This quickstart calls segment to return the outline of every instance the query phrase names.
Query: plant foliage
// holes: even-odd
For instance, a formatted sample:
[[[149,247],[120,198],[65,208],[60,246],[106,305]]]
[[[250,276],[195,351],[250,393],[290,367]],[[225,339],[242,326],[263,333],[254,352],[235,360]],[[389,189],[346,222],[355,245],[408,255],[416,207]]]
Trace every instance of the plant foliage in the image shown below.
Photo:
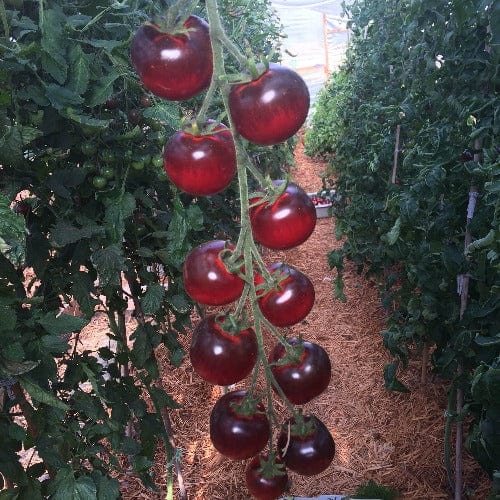
[[[165,142],[197,106],[197,101],[180,103],[165,102],[145,93],[129,61],[129,44],[136,29],[159,9],[157,2],[134,0],[129,2],[1,0],[0,5],[0,431],[0,489],[2,498],[118,498],[119,485],[115,472],[129,468],[152,488],[151,464],[159,442],[165,445],[170,463],[178,456],[171,446],[164,425],[165,411],[178,405],[162,388],[155,348],[165,346],[173,366],[179,365],[184,355],[179,339],[188,325],[192,305],[183,288],[181,267],[188,250],[215,235],[232,236],[238,209],[235,189],[200,201],[177,191],[165,178],[160,155]],[[250,1],[225,2],[221,9],[236,42],[262,52],[279,44],[280,28],[266,0]],[[256,149],[253,156],[263,170],[283,169],[291,155],[290,144],[271,149],[269,153]],[[109,333],[96,350],[85,347],[80,341],[82,329],[96,316],[106,319]],[[132,306],[137,322],[126,322],[126,313]],[[31,458],[22,461],[17,453],[25,449]],[[21,408],[22,420],[13,418]],[[78,315],[70,314],[76,304]]]
[[[476,418],[467,444],[489,474],[500,468],[500,420],[498,364],[500,359],[500,213],[499,194],[500,180],[498,130],[498,10],[491,1],[435,1],[358,0],[349,4],[348,14],[353,37],[343,69],[333,75],[323,91],[305,141],[309,155],[327,155],[338,196],[336,230],[338,237],[347,237],[342,249],[329,254],[330,265],[339,271],[336,288],[341,295],[343,258],[353,260],[363,272],[379,281],[381,300],[387,312],[387,328],[382,332],[384,343],[397,360],[385,369],[386,384],[389,389],[408,390],[396,377],[398,362],[405,367],[414,347],[432,346],[433,369],[465,391],[467,403],[462,415],[453,415],[453,405],[450,419],[462,419],[468,413]],[[394,167],[397,133],[399,137],[396,171]]]

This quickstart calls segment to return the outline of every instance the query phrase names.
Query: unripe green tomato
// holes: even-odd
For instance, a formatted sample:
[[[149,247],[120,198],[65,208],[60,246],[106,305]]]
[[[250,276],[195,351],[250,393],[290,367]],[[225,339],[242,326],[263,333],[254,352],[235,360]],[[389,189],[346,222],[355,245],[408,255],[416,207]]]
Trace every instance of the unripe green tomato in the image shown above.
[[[131,163],[131,167],[135,170],[143,170],[145,165],[143,160],[136,160]]]
[[[102,176],[95,176],[92,181],[93,186],[97,189],[103,189],[107,184],[107,179]]]
[[[113,151],[109,149],[106,149],[102,151],[100,155],[102,159],[105,163],[110,163],[114,161],[115,159],[115,155]]]
[[[90,142],[85,142],[80,145],[81,152],[86,156],[91,156],[95,154],[97,150],[97,148],[95,144]]]
[[[96,165],[91,161],[87,160],[82,163],[82,167],[85,171],[89,172],[93,172],[96,168]]]
[[[101,174],[104,178],[109,180],[114,178],[115,176],[115,172],[113,168],[109,166],[104,166],[101,170]]]
[[[161,155],[156,155],[152,157],[152,165],[157,168],[163,168],[163,163],[164,165],[163,158]]]

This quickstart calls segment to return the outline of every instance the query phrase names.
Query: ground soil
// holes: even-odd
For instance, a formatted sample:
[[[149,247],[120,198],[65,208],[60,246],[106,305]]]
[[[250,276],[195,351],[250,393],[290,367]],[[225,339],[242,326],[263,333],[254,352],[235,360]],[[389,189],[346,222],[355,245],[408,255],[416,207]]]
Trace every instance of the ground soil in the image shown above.
[[[348,299],[345,304],[334,298],[332,283],[334,272],[329,269],[326,254],[341,245],[334,237],[334,218],[318,219],[317,226],[311,238],[299,247],[286,252],[268,253],[265,259],[286,261],[308,275],[316,289],[316,302],[305,322],[291,329],[293,334],[300,334],[307,340],[318,343],[328,352],[333,364],[333,377],[327,392],[304,406],[304,412],[314,413],[327,425],[336,443],[336,456],[330,467],[319,476],[307,477],[290,474],[292,495],[310,497],[322,494],[348,494],[354,492],[357,486],[371,479],[397,490],[403,500],[452,499],[443,462],[444,430],[447,384],[429,374],[426,383],[421,382],[421,355],[416,352],[408,370],[400,376],[412,391],[407,394],[388,392],[384,387],[383,368],[390,358],[383,346],[380,333],[384,326],[384,314],[377,295],[377,287],[356,273],[355,267],[347,262],[345,273],[345,293]],[[157,355],[164,360],[163,379],[166,387],[182,406],[170,412],[176,445],[181,451],[182,476],[189,500],[230,500],[250,499],[244,480],[245,463],[224,459],[211,445],[208,433],[208,421],[211,407],[222,393],[221,389],[207,384],[195,373],[187,360],[177,369],[170,367],[165,353],[161,351]],[[160,499],[166,496],[166,456],[160,449],[155,465],[158,494],[147,490],[133,476],[122,480],[124,498]],[[293,179],[307,191],[317,191],[321,185],[319,174],[325,170],[325,164],[305,156],[300,142],[296,151],[296,166],[293,170]],[[465,487],[471,498],[483,500],[488,496],[489,480],[467,453],[464,458]],[[105,325],[97,323],[87,334],[98,338]],[[188,348],[188,336],[183,340]],[[237,386],[245,387],[245,381]]]

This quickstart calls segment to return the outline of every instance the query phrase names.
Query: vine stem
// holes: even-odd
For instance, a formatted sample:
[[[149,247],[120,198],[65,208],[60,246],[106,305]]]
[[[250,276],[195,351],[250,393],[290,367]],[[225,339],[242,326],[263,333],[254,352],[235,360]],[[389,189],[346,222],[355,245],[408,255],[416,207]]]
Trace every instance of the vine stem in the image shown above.
[[[248,297],[250,304],[258,346],[258,358],[254,370],[250,395],[254,391],[259,368],[261,364],[265,374],[268,413],[271,417],[270,422],[271,427],[271,420],[277,420],[272,403],[272,387],[273,385],[298,423],[303,421],[301,413],[297,412],[276,382],[266,357],[264,343],[262,323],[264,319],[258,305],[258,300],[254,276],[255,265],[261,271],[266,282],[272,282],[272,277],[267,269],[257,248],[252,234],[249,210],[249,191],[247,170],[253,174],[265,185],[265,179],[254,167],[245,149],[242,138],[236,132],[229,109],[227,83],[221,86],[224,105],[228,115],[229,124],[232,131],[235,145],[237,162],[237,172],[240,202],[240,219],[241,229],[234,253],[236,259],[243,255],[245,279]],[[225,35],[220,18],[216,0],[207,0],[206,5],[208,20],[211,27],[211,36],[214,66],[214,74],[220,76],[225,75],[224,58],[224,45],[231,53],[233,44]],[[274,334],[279,335],[273,326],[269,325]],[[241,300],[238,306],[238,310],[242,309]]]
[[[394,153],[393,166],[391,180],[392,184],[396,184],[397,173],[398,165],[398,160],[400,149],[399,151],[400,136],[401,126],[399,123],[396,128],[396,132],[395,145]]]
[[[179,500],[187,500],[187,495],[180,458],[175,440],[171,420],[167,408],[163,405],[159,410],[168,444],[170,445],[171,449],[172,458],[171,462],[175,468],[179,490]],[[145,317],[138,295],[134,291],[138,286],[137,278],[132,271],[125,271],[125,277],[130,287],[136,318],[138,323],[143,326],[146,324]],[[157,386],[164,390],[163,383],[160,377],[155,382]],[[159,366],[154,350],[151,350],[151,357],[158,366]]]

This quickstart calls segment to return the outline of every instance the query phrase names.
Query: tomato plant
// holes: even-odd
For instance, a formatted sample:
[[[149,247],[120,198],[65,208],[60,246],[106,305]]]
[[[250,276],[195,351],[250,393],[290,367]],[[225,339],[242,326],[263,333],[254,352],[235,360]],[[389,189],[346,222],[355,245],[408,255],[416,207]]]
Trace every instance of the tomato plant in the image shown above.
[[[229,108],[236,130],[246,139],[256,144],[265,145],[273,145],[284,141],[294,135],[304,123],[309,109],[310,98],[308,89],[303,79],[295,71],[271,62],[268,69],[250,82],[232,85],[229,95]]]
[[[204,20],[192,14],[184,23],[178,33],[170,33],[163,31],[161,26],[151,22],[143,24],[134,35],[130,49],[131,60],[145,87],[157,96],[170,100],[184,100],[192,98],[209,86],[213,68],[208,25]]]
[[[252,370],[257,359],[258,348],[255,333],[251,328],[244,328],[230,324],[229,319],[222,316],[209,315],[199,322],[193,332],[189,353],[192,366],[201,377],[213,384],[227,386],[238,382],[247,376]]]
[[[317,218],[314,205],[307,193],[293,182],[289,182],[284,192],[271,202],[264,201],[260,198],[256,197],[251,200],[250,217],[252,230],[255,240],[267,248],[279,250],[289,249],[299,245],[308,239],[314,230]],[[273,181],[278,186],[286,181]]]
[[[221,256],[221,252],[229,252],[234,249],[234,245],[228,245],[224,240],[214,240],[199,245],[188,254],[183,265],[183,278],[186,291],[193,300],[203,305],[224,305],[234,301],[241,295],[244,287],[244,280],[235,272],[229,272]]]
[[[258,305],[264,317],[273,325],[279,327],[291,326],[301,321],[308,315],[314,304],[315,296],[314,286],[307,276],[292,266],[277,262],[268,267],[269,272],[272,273],[275,285],[273,289],[259,294]],[[264,280],[261,275],[256,275],[255,279],[258,286],[263,284]]]
[[[289,353],[281,342],[276,344],[269,357],[272,372],[278,384],[290,402],[297,405],[305,404],[322,393],[328,387],[331,377],[331,363],[327,352],[317,344],[290,337],[286,342],[293,348]]]
[[[327,468],[333,460],[335,453],[335,443],[329,431],[322,421],[311,415],[304,417],[300,427],[292,417],[285,423],[279,436],[277,444],[283,460],[287,467],[297,473],[306,476],[319,474]]]
[[[245,391],[240,390],[226,393],[215,403],[210,415],[210,438],[215,448],[223,455],[234,460],[242,460],[252,457],[257,454],[266,446],[270,434],[269,423],[263,406],[259,404],[255,407],[245,408],[241,407],[246,395]]]
[[[271,458],[266,454],[261,454],[253,457],[247,465],[245,472],[246,485],[249,491],[256,500],[274,500],[285,493],[288,485],[288,476],[281,460],[276,457]]]
[[[231,183],[236,171],[236,154],[231,131],[222,124],[216,126],[212,121],[206,124],[211,132],[200,131],[196,134],[193,130],[179,131],[172,136],[167,143],[163,153],[164,167],[171,181],[180,189],[189,194],[207,196],[216,194],[224,190]]]

